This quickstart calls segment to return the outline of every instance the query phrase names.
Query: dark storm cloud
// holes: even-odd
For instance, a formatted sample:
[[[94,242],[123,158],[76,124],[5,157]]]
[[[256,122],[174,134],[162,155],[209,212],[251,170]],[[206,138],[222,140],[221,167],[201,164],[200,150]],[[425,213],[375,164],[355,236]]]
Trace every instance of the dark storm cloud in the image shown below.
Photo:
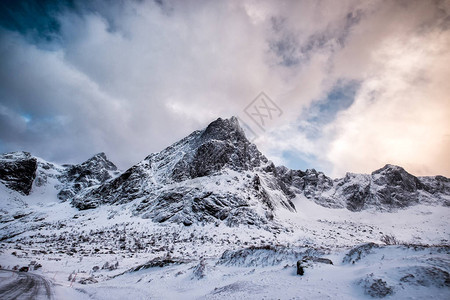
[[[22,34],[27,35],[37,41],[40,39],[44,39],[48,41],[52,40],[58,36],[60,26],[55,16],[60,10],[73,5],[71,1],[23,1],[5,0],[0,3],[0,26],[6,29],[18,32]]]

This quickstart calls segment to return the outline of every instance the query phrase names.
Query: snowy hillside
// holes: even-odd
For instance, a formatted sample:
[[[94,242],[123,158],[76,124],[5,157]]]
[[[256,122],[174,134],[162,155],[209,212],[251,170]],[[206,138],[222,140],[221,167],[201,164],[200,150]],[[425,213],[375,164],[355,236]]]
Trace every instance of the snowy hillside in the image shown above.
[[[437,299],[450,299],[450,247],[449,242],[450,180],[442,176],[428,177],[415,177],[400,167],[388,165],[370,174],[347,174],[344,178],[332,179],[314,169],[302,171],[273,165],[246,137],[236,118],[215,120],[206,128],[195,132],[160,152],[152,154],[122,173],[102,152],[77,165],[58,165],[22,152],[0,155],[0,264],[3,268],[42,265],[32,272],[53,281],[54,296],[58,299],[280,299],[349,299],[372,298],[403,299],[431,297]],[[297,276],[297,261],[305,273]]]

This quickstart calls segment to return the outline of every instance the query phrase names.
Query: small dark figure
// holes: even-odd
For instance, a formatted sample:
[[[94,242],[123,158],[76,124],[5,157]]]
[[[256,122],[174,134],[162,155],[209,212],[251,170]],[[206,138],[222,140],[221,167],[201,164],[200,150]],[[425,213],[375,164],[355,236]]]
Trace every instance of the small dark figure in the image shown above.
[[[302,265],[301,267],[301,262],[299,259],[297,262],[297,275],[301,275],[300,276],[304,275],[304,270]]]
[[[29,271],[29,267],[25,266],[23,268],[22,266],[19,270],[19,272],[28,272]]]

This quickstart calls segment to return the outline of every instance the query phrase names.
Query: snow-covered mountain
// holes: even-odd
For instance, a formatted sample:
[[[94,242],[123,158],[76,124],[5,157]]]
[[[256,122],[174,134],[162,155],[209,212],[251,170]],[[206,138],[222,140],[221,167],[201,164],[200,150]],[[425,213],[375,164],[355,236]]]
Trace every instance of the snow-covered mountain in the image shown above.
[[[291,200],[299,194],[325,207],[347,209],[353,211],[368,209],[391,211],[417,204],[450,205],[450,179],[441,176],[429,177],[415,177],[399,166],[388,165],[369,174],[358,174],[348,173],[344,178],[332,179],[314,169],[302,170],[291,170],[283,166],[277,167],[262,154],[246,137],[236,118],[218,119],[202,130],[196,131],[158,153],[151,154],[142,161],[122,173],[102,152],[80,164],[60,166],[35,157],[25,152],[10,153],[0,156],[0,179],[5,186],[28,196],[33,189],[48,184],[49,177],[60,201],[70,201],[78,210],[93,209],[105,204],[121,205],[131,203],[132,213],[157,222],[171,222],[189,225],[194,223],[223,222],[228,225],[246,224],[269,227],[279,223],[278,212],[284,210],[293,211],[297,209]]]
[[[194,132],[187,137],[158,153],[151,154],[141,162],[129,169],[120,176],[97,187],[77,194],[72,203],[79,209],[95,208],[104,203],[125,203],[137,200],[134,212],[158,222],[170,221],[189,225],[195,222],[224,220],[228,224],[266,224],[276,216],[276,211],[281,209],[296,210],[291,199],[300,194],[326,207],[339,208],[346,208],[352,211],[371,209],[391,211],[420,203],[450,205],[450,180],[442,176],[418,178],[408,173],[401,167],[388,165],[370,174],[355,174],[349,173],[343,178],[333,180],[324,174],[313,169],[304,171],[298,170],[291,170],[283,166],[277,167],[258,151],[257,147],[248,141],[236,118],[219,119],[211,123],[206,129]]]
[[[65,165],[63,170],[58,178],[63,185],[58,194],[58,198],[63,201],[71,199],[83,190],[94,186],[98,186],[121,173],[112,162],[107,159],[106,155],[102,152],[93,156],[93,157],[80,164],[72,165]]]
[[[151,154],[142,161],[129,169],[118,177],[92,189],[88,189],[74,197],[72,202],[74,206],[80,209],[94,208],[104,204],[121,204],[134,202],[133,212],[158,222],[168,221],[188,225],[198,222],[210,222],[223,221],[229,225],[242,223],[263,226],[271,222],[277,209],[296,210],[290,200],[294,196],[278,178],[275,173],[275,167],[258,150],[256,146],[248,141],[236,118],[216,120],[203,130],[194,132],[187,137],[158,153]]]
[[[347,173],[345,177],[332,180],[324,174],[313,169],[304,172],[299,170],[290,170],[284,167],[278,167],[277,169],[284,183],[291,188],[297,194],[301,194],[322,206],[334,208],[346,208],[352,211],[360,211],[366,209],[374,209],[384,211],[392,211],[421,203],[450,206],[450,179],[442,176],[416,177],[409,173],[399,166],[388,165],[369,174],[363,174]]]
[[[107,159],[104,153],[97,154],[83,163],[73,165],[67,164],[62,166],[33,156],[27,152],[15,152],[0,155],[0,182],[7,187],[24,195],[29,195],[43,186],[49,185],[58,191],[58,198],[63,201],[73,198],[77,193],[93,186],[97,186],[116,176],[120,173],[115,165]]]
[[[236,118],[218,119],[202,130],[196,131],[158,153],[152,154],[122,173],[102,152],[80,164],[64,165],[49,162],[25,152],[0,154],[0,264],[7,268],[36,261],[43,266],[37,272],[56,281],[55,299],[122,299],[126,298],[199,299],[247,298],[312,299],[332,298],[337,299],[430,297],[444,300],[450,297],[449,225],[450,180],[444,176],[416,177],[397,166],[388,165],[369,174],[348,174],[343,178],[333,179],[313,169],[302,171],[274,165],[246,137]],[[297,261],[304,267],[304,276],[296,275]]]

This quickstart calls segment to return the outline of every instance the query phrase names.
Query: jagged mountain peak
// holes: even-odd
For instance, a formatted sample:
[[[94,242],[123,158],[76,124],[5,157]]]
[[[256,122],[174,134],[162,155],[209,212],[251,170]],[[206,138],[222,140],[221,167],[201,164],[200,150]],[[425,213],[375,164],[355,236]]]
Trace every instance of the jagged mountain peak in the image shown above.
[[[13,160],[28,159],[32,158],[32,157],[31,153],[24,151],[14,151],[16,152],[12,152],[0,154],[0,160]]]
[[[175,143],[158,153],[154,153],[146,157],[145,162],[140,163],[150,168],[158,173],[157,180],[160,183],[166,183],[172,181],[180,182],[184,180],[211,175],[225,168],[227,168],[238,171],[249,170],[267,164],[268,160],[261,154],[255,145],[249,142],[236,117],[232,117],[228,119],[219,118],[208,125],[205,129],[195,131],[188,136]]]
[[[117,168],[114,163],[113,163],[109,160],[104,152],[101,152],[96,154],[84,162],[79,165],[84,166],[92,166],[90,167],[98,166],[110,171],[115,171],[118,169]]]
[[[29,195],[34,192],[43,193],[47,190],[55,190],[59,200],[65,201],[73,198],[77,193],[101,184],[117,176],[120,172],[115,165],[109,160],[104,152],[99,153],[79,164],[64,164],[62,165],[51,163],[41,158],[35,157],[31,153],[23,151],[19,151],[4,154],[0,154],[0,182],[7,187],[24,195]]]
[[[107,157],[105,153],[103,152],[99,152],[101,153],[98,153],[92,156],[90,159],[101,160],[107,160]]]
[[[226,119],[219,118],[208,125],[201,135],[201,140],[204,141],[210,139],[225,141],[241,141],[249,143],[245,135],[244,131],[240,125],[238,119],[233,116],[232,118]]]
[[[427,188],[420,180],[420,179],[409,173],[403,168],[395,165],[387,164],[382,168],[375,171],[371,174],[373,182],[381,186],[399,186],[402,190],[410,192],[414,192],[418,190],[426,190]]]
[[[405,169],[399,166],[391,164],[387,164],[381,168],[376,170],[372,172],[372,175],[383,173],[389,173],[396,172],[407,173],[409,174]]]
[[[59,178],[61,182],[63,182],[63,187],[58,194],[58,198],[64,201],[72,198],[85,188],[94,186],[103,183],[119,174],[118,170],[114,163],[109,161],[105,153],[102,152],[97,154],[80,164],[70,165],[65,165],[65,168]]]

